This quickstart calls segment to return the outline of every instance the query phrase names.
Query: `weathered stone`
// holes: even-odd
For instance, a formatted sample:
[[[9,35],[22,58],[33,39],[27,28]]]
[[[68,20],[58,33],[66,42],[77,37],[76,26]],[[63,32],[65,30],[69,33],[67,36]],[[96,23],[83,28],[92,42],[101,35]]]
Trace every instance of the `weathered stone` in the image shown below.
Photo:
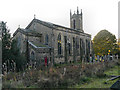
[[[14,34],[13,36],[15,36],[12,38],[18,40],[18,44],[21,52],[22,53],[26,54],[27,46],[27,41],[28,43],[28,47],[29,51],[30,59],[34,59],[34,60],[44,64],[44,58],[47,56],[49,63],[65,63],[75,61],[73,62],[79,61],[83,60],[81,59],[87,60],[89,59],[89,55],[91,51],[90,49],[91,43],[91,35],[86,33],[84,33],[82,25],[82,11],[81,14],[77,13],[78,14],[71,14],[70,22],[71,24],[71,28],[69,28],[62,26],[39,20],[37,19],[33,19],[31,23],[24,29],[18,28]],[[76,24],[76,28],[73,28],[73,24]],[[80,21],[76,19],[80,18]],[[60,35],[60,38],[58,38],[58,35]],[[76,21],[73,23],[74,19]]]

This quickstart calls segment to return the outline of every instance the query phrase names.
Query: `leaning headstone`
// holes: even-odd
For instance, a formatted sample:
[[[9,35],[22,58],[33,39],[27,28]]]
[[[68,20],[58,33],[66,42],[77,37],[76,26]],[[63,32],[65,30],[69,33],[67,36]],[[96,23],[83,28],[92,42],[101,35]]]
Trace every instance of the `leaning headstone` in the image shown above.
[[[64,66],[64,71],[63,76],[64,76],[66,72],[66,68]]]

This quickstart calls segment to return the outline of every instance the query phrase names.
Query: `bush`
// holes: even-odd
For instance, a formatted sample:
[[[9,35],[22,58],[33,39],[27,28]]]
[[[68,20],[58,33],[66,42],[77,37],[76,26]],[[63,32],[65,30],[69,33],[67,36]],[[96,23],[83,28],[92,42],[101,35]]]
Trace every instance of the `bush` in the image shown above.
[[[7,82],[3,82],[2,88],[9,88],[7,89],[12,88],[14,88],[10,85],[12,84],[8,81]]]
[[[104,70],[99,69],[96,74],[97,77],[102,78],[106,76],[106,74],[104,74]]]
[[[67,88],[69,83],[68,80],[59,80],[58,83],[58,88]]]
[[[22,82],[23,81],[11,81],[13,80],[9,81],[3,82],[2,88],[8,88],[6,89],[15,88],[24,88],[24,86]]]
[[[80,83],[85,83],[90,81],[91,79],[88,77],[81,77],[80,79]]]

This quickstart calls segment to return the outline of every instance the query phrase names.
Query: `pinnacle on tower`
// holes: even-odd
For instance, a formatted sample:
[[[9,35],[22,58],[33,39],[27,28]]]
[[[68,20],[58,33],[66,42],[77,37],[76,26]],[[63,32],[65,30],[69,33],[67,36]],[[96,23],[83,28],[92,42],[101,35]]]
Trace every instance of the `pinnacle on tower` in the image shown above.
[[[34,19],[36,19],[36,15],[34,13]]]
[[[70,18],[72,16],[71,9],[70,10]]]
[[[79,14],[79,11],[77,6],[77,14]]]
[[[81,16],[82,14],[82,8],[81,10]]]

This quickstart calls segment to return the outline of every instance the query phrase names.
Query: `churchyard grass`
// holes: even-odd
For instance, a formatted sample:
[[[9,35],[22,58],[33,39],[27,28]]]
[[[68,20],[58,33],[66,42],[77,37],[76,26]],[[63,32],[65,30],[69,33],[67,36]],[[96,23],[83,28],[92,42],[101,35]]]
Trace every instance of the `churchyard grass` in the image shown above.
[[[118,71],[118,69],[119,71],[118,66],[114,66],[113,68],[109,68],[108,70],[103,73],[106,74],[106,77],[99,78],[97,77],[93,77],[89,78],[92,79],[88,82],[83,84],[77,85],[76,84],[74,88],[110,88],[118,79],[111,81],[113,80],[108,81],[106,81],[112,77],[109,77],[113,75],[114,76],[118,76],[119,75]]]

